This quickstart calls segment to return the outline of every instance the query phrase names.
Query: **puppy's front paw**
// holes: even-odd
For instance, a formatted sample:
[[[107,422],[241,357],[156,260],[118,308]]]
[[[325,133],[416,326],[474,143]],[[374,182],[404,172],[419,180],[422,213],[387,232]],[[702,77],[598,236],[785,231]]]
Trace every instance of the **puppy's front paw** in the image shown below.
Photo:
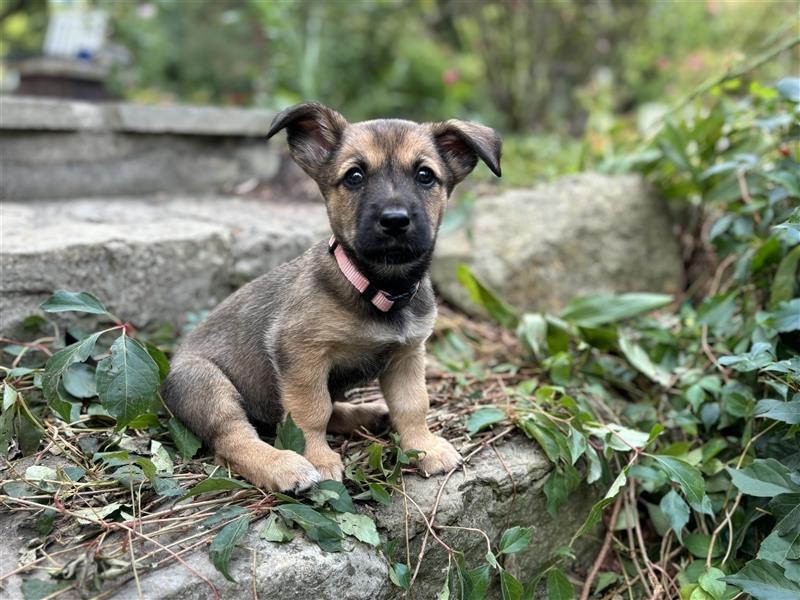
[[[279,450],[273,464],[268,467],[264,477],[265,481],[261,487],[265,487],[271,491],[299,493],[306,491],[325,478],[321,473],[317,471],[312,463],[302,456],[291,450]]]
[[[451,443],[441,437],[435,436],[430,436],[426,442],[422,444],[423,448],[417,448],[425,453],[420,460],[419,466],[426,476],[449,472],[459,466],[463,461],[461,456]]]
[[[329,480],[342,481],[343,471],[343,464],[340,456],[331,449],[326,452],[310,453],[306,452],[306,457],[314,466],[320,475],[322,480]]]

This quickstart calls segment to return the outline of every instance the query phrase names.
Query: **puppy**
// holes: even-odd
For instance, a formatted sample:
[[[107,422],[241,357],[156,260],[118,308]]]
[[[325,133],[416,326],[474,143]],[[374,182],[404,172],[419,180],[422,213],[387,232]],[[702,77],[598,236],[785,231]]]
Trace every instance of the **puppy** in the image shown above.
[[[346,433],[363,426],[376,427],[389,416],[404,449],[421,450],[420,466],[427,475],[448,471],[459,465],[462,459],[450,443],[430,432],[425,422],[429,404],[425,380],[425,341],[432,332],[437,310],[428,273],[438,229],[452,189],[472,171],[480,159],[500,177],[501,140],[494,130],[478,124],[455,120],[424,124],[392,119],[348,123],[338,112],[317,103],[304,103],[277,114],[267,137],[286,129],[291,156],[318,185],[324,197],[333,237],[310,248],[306,253],[247,284],[225,300],[185,340],[173,359],[162,393],[171,411],[212,448],[217,458],[257,486],[276,491],[303,491],[323,479],[342,480],[342,458],[328,446],[326,432]],[[289,413],[306,438],[304,455],[274,448],[260,439],[254,424],[277,424]],[[344,402],[345,391],[378,378],[385,402],[356,405]]]

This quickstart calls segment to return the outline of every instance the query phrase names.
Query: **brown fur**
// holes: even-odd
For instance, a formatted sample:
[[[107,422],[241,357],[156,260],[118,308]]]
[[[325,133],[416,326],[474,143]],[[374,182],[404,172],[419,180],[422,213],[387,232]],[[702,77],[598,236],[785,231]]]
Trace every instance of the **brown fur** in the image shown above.
[[[487,127],[455,121],[420,125],[406,121],[386,120],[349,124],[338,113],[320,105],[306,103],[277,116],[270,135],[286,127],[292,156],[317,182],[325,198],[332,229],[345,250],[379,288],[398,294],[419,279],[419,290],[411,300],[387,313],[379,313],[344,277],[322,241],[300,257],[247,284],[220,304],[185,340],[174,358],[162,391],[171,410],[211,447],[219,459],[256,485],[272,490],[300,491],[323,479],[342,479],[342,460],[328,445],[326,432],[347,433],[361,426],[381,428],[389,415],[404,448],[422,450],[420,465],[426,474],[450,470],[460,463],[460,456],[448,442],[431,434],[424,420],[429,406],[424,374],[424,342],[432,331],[436,313],[432,288],[427,273],[429,257],[450,191],[482,158],[499,175],[499,138]],[[405,194],[411,189],[425,216],[419,220],[429,229],[430,247],[423,257],[399,264],[367,264],[357,252],[362,205]],[[305,456],[272,447],[260,439],[253,424],[277,424],[288,412],[305,435]],[[357,193],[340,184],[343,177],[354,165],[366,169],[377,187],[376,195],[357,201]],[[345,390],[378,378],[386,402],[353,405],[342,401]],[[422,161],[437,176],[438,184],[426,190],[408,185]]]

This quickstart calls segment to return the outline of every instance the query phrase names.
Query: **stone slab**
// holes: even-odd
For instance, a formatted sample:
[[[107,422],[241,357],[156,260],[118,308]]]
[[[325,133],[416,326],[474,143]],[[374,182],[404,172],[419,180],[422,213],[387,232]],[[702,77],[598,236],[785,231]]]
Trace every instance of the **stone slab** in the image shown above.
[[[0,130],[22,131],[29,130],[74,131],[78,130],[195,135],[264,137],[276,112],[267,109],[227,108],[207,106],[169,105],[146,105],[127,103],[112,103],[98,104],[65,99],[56,99],[3,95],[0,99]]]
[[[27,316],[39,313],[38,304],[57,288],[90,291],[106,303],[111,311],[139,327],[168,323],[180,325],[187,313],[212,308],[239,285],[304,252],[311,244],[329,235],[323,204],[296,204],[254,201],[231,197],[154,196],[145,198],[82,199],[69,202],[46,201],[2,204],[0,259],[2,278],[0,282],[0,331],[10,332]]]
[[[141,134],[81,130],[77,131],[0,131],[0,200],[23,200],[43,198],[73,198],[162,193],[214,193],[229,192],[241,183],[252,180],[270,182],[289,158],[281,142],[267,143],[264,139],[210,136],[186,136],[167,134]]]

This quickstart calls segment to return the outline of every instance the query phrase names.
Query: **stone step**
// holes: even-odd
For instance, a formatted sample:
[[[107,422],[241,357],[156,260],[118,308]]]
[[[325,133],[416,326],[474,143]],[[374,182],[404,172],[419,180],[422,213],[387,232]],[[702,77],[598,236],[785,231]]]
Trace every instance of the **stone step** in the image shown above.
[[[188,312],[211,308],[241,284],[304,252],[313,243],[328,236],[329,228],[323,203],[278,203],[232,197],[164,195],[159,196],[14,202],[2,202],[0,265],[3,275],[0,284],[0,332],[9,333],[27,316],[40,313],[37,305],[57,288],[91,292],[100,298],[113,313],[139,327],[152,327],[163,323],[180,324]]]
[[[20,200],[42,198],[106,197],[116,195],[161,193],[223,193],[246,181],[269,183],[276,179],[297,181],[303,175],[290,162],[282,139],[268,143],[265,137],[274,114],[269,110],[186,106],[150,106],[121,103],[98,104],[61,99],[0,96],[0,170],[3,174],[0,189],[0,200]]]
[[[404,476],[405,494],[415,502],[404,502],[402,495],[395,493],[389,506],[374,506],[371,511],[383,541],[398,541],[396,560],[405,560],[407,538],[413,571],[427,530],[420,511],[429,517],[436,505],[435,523],[456,528],[438,530],[437,534],[448,546],[464,553],[467,564],[474,567],[486,560],[486,539],[473,529],[483,530],[496,548],[503,530],[515,526],[533,526],[532,542],[526,550],[506,557],[505,567],[522,579],[528,579],[550,560],[554,551],[566,545],[586,517],[600,490],[584,484],[573,493],[554,519],[547,512],[543,485],[552,467],[534,441],[512,434],[492,447],[481,450],[464,467],[445,480],[445,475],[427,479],[414,475]],[[150,600],[214,598],[209,586],[188,569],[209,578],[224,599],[253,598],[292,600],[400,600],[406,593],[389,582],[387,561],[377,549],[348,539],[344,553],[327,553],[300,533],[288,544],[271,543],[258,537],[263,521],[253,525],[232,554],[229,571],[235,581],[227,581],[212,565],[205,547],[183,557],[185,565],[177,562],[156,571],[139,575],[139,583],[143,596]],[[423,599],[435,599],[445,580],[449,560],[444,549],[429,537],[412,597]],[[11,542],[6,560],[0,560],[1,573],[10,571],[27,538],[20,533],[21,515],[0,516],[0,530]],[[131,579],[111,596],[116,600],[138,599],[137,583]],[[586,539],[579,540],[574,549],[583,565],[596,543]],[[5,584],[10,597],[18,597],[22,577],[15,575]],[[494,585],[487,594],[488,599],[501,599],[500,586]],[[78,593],[72,592],[64,598],[78,598]]]

